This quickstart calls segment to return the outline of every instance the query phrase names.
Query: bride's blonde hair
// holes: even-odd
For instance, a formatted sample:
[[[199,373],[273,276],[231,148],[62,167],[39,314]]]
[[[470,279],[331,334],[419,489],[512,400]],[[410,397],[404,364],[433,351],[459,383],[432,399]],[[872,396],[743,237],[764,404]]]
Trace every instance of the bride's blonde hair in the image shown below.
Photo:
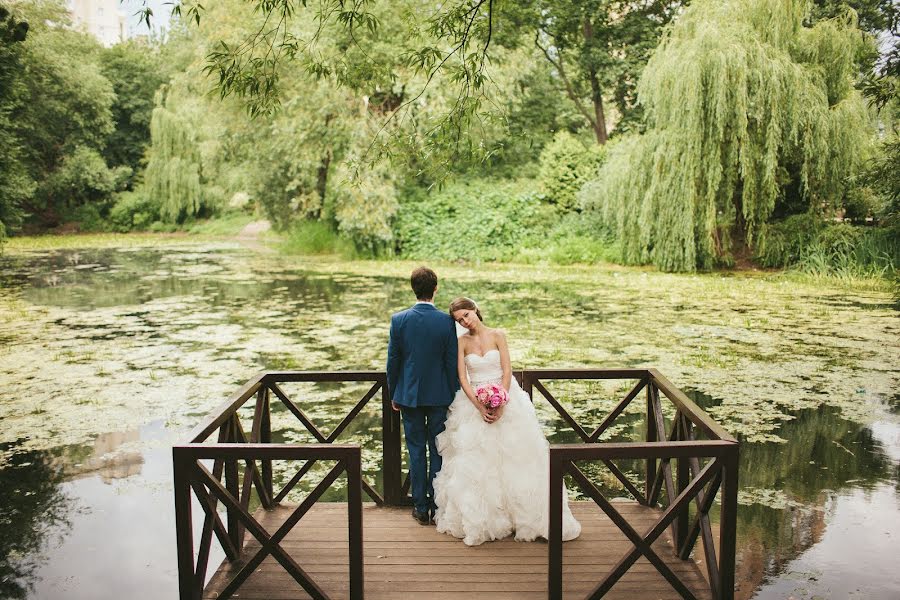
[[[458,297],[451,302],[449,308],[449,313],[452,318],[454,312],[458,310],[474,310],[477,316],[481,322],[484,322],[483,317],[476,303],[472,299],[465,297]]]

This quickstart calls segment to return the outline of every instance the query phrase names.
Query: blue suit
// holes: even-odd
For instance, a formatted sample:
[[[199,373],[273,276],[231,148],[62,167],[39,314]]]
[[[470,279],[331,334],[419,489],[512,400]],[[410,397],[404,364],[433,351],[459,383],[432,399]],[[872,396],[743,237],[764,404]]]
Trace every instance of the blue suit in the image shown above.
[[[448,409],[459,386],[457,371],[457,341],[455,325],[452,318],[428,303],[418,303],[413,307],[392,315],[386,371],[389,390],[394,402],[401,407],[406,443],[409,456],[411,491],[416,510],[426,514],[434,508],[432,482],[441,465],[441,458],[436,449],[435,437],[443,431]]]

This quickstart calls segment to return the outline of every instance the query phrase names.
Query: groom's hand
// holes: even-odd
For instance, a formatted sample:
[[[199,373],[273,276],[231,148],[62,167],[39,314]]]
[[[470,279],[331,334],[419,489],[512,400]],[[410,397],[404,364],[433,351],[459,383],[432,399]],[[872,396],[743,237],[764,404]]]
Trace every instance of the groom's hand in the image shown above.
[[[400,407],[397,403],[392,400],[391,403],[393,410],[397,412],[400,412]]]

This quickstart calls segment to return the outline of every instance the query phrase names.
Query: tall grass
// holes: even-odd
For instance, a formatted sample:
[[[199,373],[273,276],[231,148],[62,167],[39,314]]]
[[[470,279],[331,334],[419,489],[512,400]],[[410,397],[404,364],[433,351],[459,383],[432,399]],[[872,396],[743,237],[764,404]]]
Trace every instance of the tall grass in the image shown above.
[[[845,223],[826,223],[814,215],[796,215],[768,226],[756,257],[761,266],[793,269],[815,276],[847,279],[865,277],[891,278],[896,276],[896,270],[900,262],[900,227],[868,227],[856,226]]]
[[[338,235],[328,224],[318,221],[301,221],[296,223],[289,229],[280,245],[280,250],[287,254],[299,254],[310,255],[333,254],[346,259],[360,258],[360,253],[351,241]]]

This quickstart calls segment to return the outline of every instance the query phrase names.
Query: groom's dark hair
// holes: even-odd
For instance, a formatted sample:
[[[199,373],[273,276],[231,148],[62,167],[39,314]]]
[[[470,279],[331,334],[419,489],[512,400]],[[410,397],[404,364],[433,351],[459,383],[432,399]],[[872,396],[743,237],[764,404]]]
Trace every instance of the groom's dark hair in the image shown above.
[[[414,270],[411,275],[410,280],[412,288],[418,300],[429,300],[433,298],[438,281],[436,273],[432,270],[423,266]]]

